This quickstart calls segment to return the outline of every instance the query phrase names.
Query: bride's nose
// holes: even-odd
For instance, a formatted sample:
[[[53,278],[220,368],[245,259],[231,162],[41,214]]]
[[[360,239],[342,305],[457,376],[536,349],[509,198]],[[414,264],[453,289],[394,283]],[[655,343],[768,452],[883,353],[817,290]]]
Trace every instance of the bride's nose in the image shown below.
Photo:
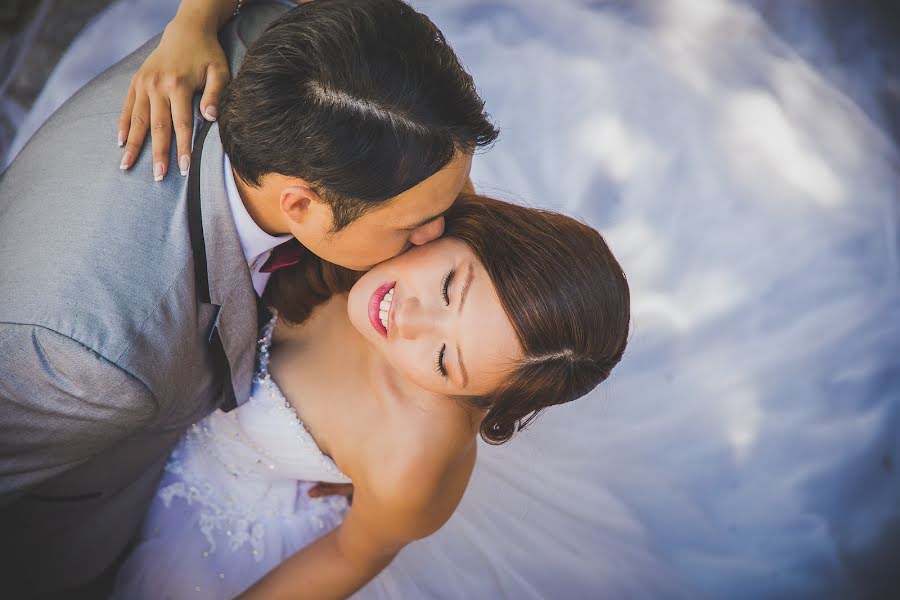
[[[393,316],[398,334],[405,339],[414,339],[429,329],[435,326],[435,315],[430,311],[415,297],[409,297],[404,299],[400,305],[396,307],[395,312]]]

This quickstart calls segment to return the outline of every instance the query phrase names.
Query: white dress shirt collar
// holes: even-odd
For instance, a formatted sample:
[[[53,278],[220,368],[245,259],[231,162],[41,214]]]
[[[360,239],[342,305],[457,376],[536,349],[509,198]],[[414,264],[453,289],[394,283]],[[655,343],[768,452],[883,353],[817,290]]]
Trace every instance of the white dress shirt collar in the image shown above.
[[[249,266],[255,290],[261,296],[270,274],[259,272],[259,268],[264,264],[272,249],[292,238],[290,234],[278,236],[273,236],[262,230],[249,214],[238,191],[228,156],[224,155],[224,176],[226,192],[236,228],[243,252]]]

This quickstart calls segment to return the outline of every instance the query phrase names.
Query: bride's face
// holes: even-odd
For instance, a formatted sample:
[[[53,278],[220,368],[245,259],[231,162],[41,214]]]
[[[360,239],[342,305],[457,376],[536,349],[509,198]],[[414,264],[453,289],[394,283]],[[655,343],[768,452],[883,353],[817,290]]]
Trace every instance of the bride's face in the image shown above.
[[[417,386],[432,392],[445,395],[484,395],[496,389],[522,352],[515,332],[503,309],[495,289],[486,271],[467,245],[455,239],[439,239],[375,266],[358,281],[349,294],[348,313],[352,324],[386,359],[391,365]]]

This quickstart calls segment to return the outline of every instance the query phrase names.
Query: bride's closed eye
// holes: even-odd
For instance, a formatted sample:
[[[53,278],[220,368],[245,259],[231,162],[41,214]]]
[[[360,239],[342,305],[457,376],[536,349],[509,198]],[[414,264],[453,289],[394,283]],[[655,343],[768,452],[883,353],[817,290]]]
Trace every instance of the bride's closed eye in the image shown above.
[[[440,288],[441,290],[442,297],[446,306],[450,306],[449,291],[449,287],[456,272],[455,268],[452,269],[446,273],[442,279]],[[438,352],[435,359],[435,371],[439,373],[443,378],[447,379],[448,375],[444,363],[444,355],[446,351],[446,344],[442,344],[441,348]]]
[[[441,291],[442,297],[446,306],[449,306],[450,302],[449,297],[449,286],[455,274],[456,270],[457,269],[453,268],[443,277],[441,284]]]
[[[443,361],[446,348],[446,344],[442,344],[442,346],[438,353],[436,357],[435,364],[435,369],[443,378],[447,379],[448,375]]]

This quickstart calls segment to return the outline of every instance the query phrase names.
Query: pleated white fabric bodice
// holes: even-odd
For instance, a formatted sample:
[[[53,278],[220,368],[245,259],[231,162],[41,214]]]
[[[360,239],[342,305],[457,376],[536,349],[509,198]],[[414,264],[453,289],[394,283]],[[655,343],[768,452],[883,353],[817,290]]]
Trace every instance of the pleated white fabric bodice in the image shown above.
[[[263,328],[258,344],[258,364],[250,400],[229,413],[217,411],[191,427],[173,453],[158,493],[164,504],[169,505],[176,496],[198,506],[200,527],[212,548],[216,547],[216,538],[224,532],[232,549],[238,548],[247,540],[261,543],[265,533],[264,520],[296,514],[300,503],[306,504],[309,500],[302,495],[310,485],[298,486],[298,482],[350,483],[350,479],[323,453],[268,373],[269,348],[276,317]],[[346,500],[336,495],[305,509],[314,512],[320,507],[324,516],[332,517],[336,509],[346,510]],[[253,552],[261,552],[262,545]]]
[[[269,349],[276,316],[264,327],[258,343],[257,368],[250,399],[231,413],[215,412],[201,422],[194,425],[181,444],[179,455],[184,458],[185,451],[192,453],[196,451],[219,464],[233,478],[264,484],[281,480],[295,480],[349,483],[350,479],[321,450],[292,407],[268,373]]]

